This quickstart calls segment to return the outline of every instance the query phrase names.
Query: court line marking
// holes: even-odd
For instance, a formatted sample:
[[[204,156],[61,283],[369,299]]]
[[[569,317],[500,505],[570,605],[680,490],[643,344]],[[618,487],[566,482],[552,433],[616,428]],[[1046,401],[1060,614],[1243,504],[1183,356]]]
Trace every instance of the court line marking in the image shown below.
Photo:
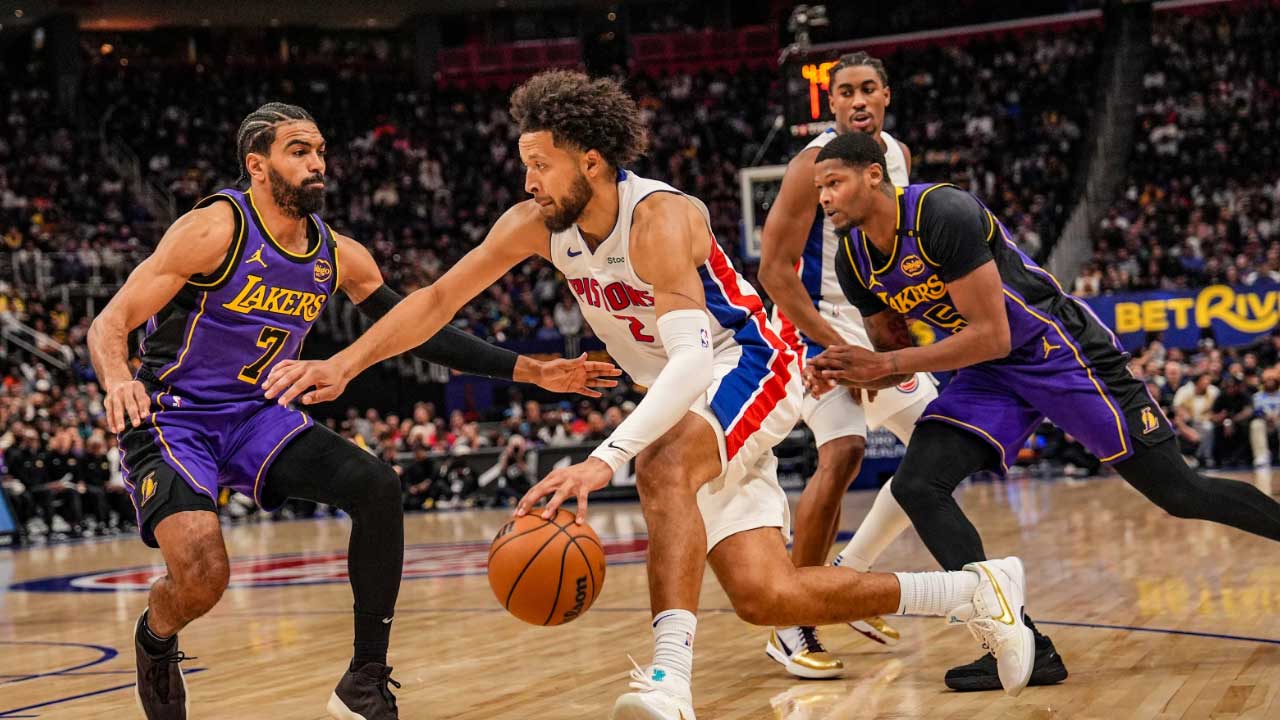
[[[1107,630],[1190,636],[1204,638],[1280,645],[1280,638],[1272,638],[1175,629],[1057,620],[1035,618],[1036,625],[1045,625]],[[487,608],[400,608],[396,610],[396,615],[409,614],[422,615],[437,614],[504,613],[505,609],[501,607]],[[235,611],[225,614],[233,616],[256,617],[275,615],[281,616],[350,614],[351,610],[307,610],[273,611],[255,610],[251,611]],[[593,607],[587,612],[627,613],[652,612],[649,607]],[[700,608],[697,614],[737,614],[733,608]],[[920,615],[896,615],[892,617],[936,620],[940,617]]]
[[[85,648],[95,650],[101,653],[98,658],[84,663],[59,670],[27,675],[11,676],[2,676],[12,678],[0,683],[0,686],[49,676],[62,675],[76,671],[86,669],[109,661],[117,657],[120,653],[115,649],[107,646],[79,643],[43,641],[10,641],[0,640],[0,645],[28,645]]]
[[[0,710],[0,718],[24,718],[37,717],[37,715],[19,715],[19,713],[69,702],[134,687],[136,682],[130,683],[82,693],[9,710]],[[184,676],[202,672],[208,668],[193,668],[188,670],[182,670]]]

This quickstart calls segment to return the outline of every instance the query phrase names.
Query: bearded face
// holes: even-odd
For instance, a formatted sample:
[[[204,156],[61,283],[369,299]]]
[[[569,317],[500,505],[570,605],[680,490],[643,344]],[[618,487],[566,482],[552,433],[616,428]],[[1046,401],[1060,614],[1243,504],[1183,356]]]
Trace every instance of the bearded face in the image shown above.
[[[313,174],[303,179],[296,185],[290,183],[272,167],[268,167],[268,175],[273,200],[280,209],[291,217],[299,219],[323,210],[325,202],[324,174]]]
[[[573,226],[577,221],[593,196],[593,191],[586,177],[579,172],[573,181],[567,195],[562,198],[553,198],[554,208],[550,214],[544,216],[544,223],[550,232],[563,232]]]

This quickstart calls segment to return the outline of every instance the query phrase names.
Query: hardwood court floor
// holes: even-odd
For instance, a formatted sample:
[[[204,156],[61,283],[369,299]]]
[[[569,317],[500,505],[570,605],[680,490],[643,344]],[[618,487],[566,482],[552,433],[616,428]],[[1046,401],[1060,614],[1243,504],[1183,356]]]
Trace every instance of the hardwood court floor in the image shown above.
[[[961,501],[983,532],[989,555],[1021,554],[1029,572],[1029,609],[1056,642],[1072,673],[1065,685],[1028,689],[1017,699],[995,693],[955,694],[940,682],[946,668],[980,654],[966,630],[929,618],[896,618],[905,640],[895,650],[876,647],[840,626],[825,630],[829,647],[847,660],[847,679],[804,683],[787,676],[762,653],[767,632],[739,621],[710,573],[703,589],[694,686],[697,712],[702,720],[862,718],[1279,718],[1280,712],[1280,557],[1275,544],[1210,524],[1170,519],[1120,482],[1109,479],[1078,483],[1019,480],[1004,484],[975,484],[961,489]],[[582,619],[561,628],[527,627],[498,608],[483,574],[484,549],[505,516],[497,511],[415,515],[408,518],[408,558],[391,649],[403,718],[484,719],[606,718],[615,696],[627,690],[628,653],[647,663],[650,645],[641,517],[635,505],[597,505],[593,524],[614,550],[602,597]],[[351,598],[344,577],[347,522],[324,520],[233,527],[225,533],[235,567],[232,587],[215,610],[183,633],[182,648],[199,659],[188,662],[192,717],[318,720],[349,655]],[[0,718],[138,718],[133,702],[131,633],[150,571],[100,574],[74,583],[113,591],[85,592],[15,589],[12,584],[74,573],[103,573],[158,563],[159,555],[132,539],[0,553],[0,622]],[[933,569],[934,564],[911,531],[889,549],[881,565],[893,569]],[[870,505],[870,492],[848,495],[842,525],[852,529]]]

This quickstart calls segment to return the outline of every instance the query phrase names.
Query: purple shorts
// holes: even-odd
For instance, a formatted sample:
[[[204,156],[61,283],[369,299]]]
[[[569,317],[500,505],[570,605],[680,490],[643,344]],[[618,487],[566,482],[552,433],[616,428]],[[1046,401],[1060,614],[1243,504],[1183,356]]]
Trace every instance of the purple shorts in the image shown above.
[[[919,421],[940,421],[971,431],[993,446],[1000,453],[1000,472],[1006,472],[1031,434],[1047,418],[1081,443],[1103,462],[1118,462],[1133,454],[1136,444],[1150,446],[1174,436],[1173,429],[1143,383],[1127,371],[1127,356],[1109,345],[1080,343],[1069,334],[1046,333],[1036,348],[1025,348],[1001,363],[986,363],[959,370],[937,399],[928,405]]]
[[[288,442],[314,423],[307,414],[267,400],[200,404],[180,395],[151,388],[151,414],[138,428],[130,428],[120,435],[122,475],[133,499],[145,543],[157,546],[146,519],[170,499],[184,503],[208,497],[216,510],[219,489],[228,488],[252,497],[263,509],[274,510],[285,498],[264,497],[263,485],[272,462]],[[193,493],[173,489],[172,484],[180,481]]]

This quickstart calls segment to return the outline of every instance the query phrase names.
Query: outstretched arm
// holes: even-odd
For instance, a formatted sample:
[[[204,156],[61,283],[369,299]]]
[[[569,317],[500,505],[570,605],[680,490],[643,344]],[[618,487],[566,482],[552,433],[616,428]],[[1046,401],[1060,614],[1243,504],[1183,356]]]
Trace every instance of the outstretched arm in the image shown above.
[[[280,404],[288,404],[301,395],[304,405],[333,400],[342,393],[350,379],[368,367],[384,359],[412,350],[434,336],[450,321],[460,308],[512,268],[530,256],[547,252],[547,234],[534,203],[528,201],[512,207],[498,220],[484,241],[456,264],[438,282],[409,294],[351,345],[325,361],[283,361],[273,368],[263,386],[267,398],[279,398]]]
[[[713,239],[700,211],[684,196],[660,192],[645,199],[636,207],[631,238],[631,258],[638,276],[653,285],[659,336],[668,357],[665,365],[639,405],[593,453],[585,462],[555,470],[526,493],[517,507],[517,515],[525,515],[542,496],[552,496],[541,516],[550,519],[566,499],[577,498],[577,523],[585,522],[588,493],[607,485],[616,470],[671,429],[686,414],[698,396],[706,391],[712,381],[713,352],[710,340],[710,321],[694,254],[696,248],[706,248]]]
[[[584,353],[580,358],[540,361],[488,343],[447,323],[440,331],[409,352],[423,359],[468,374],[535,384],[555,392],[574,392],[597,398],[601,393],[591,388],[607,388],[616,386],[616,381],[607,379],[622,374],[611,363],[587,361]],[[340,258],[340,286],[362,313],[376,321],[391,312],[404,298],[386,285],[375,260],[366,248],[350,238],[339,235],[337,239]]]
[[[135,268],[122,287],[93,321],[87,337],[92,363],[106,395],[104,403],[109,428],[113,433],[125,430],[126,413],[135,428],[149,413],[150,400],[141,384],[133,380],[128,364],[128,334],[160,310],[176,296],[191,277],[212,272],[222,264],[231,245],[236,228],[232,209],[226,202],[216,202],[206,207],[191,211],[177,220],[166,232],[153,254]]]

